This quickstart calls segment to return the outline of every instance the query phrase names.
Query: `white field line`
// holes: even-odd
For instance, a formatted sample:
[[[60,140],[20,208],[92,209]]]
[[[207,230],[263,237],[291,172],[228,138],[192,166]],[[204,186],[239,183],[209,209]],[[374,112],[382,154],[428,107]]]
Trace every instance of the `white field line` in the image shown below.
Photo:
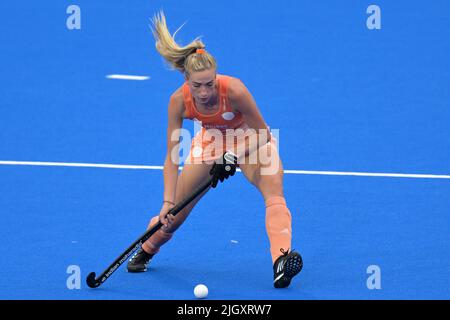
[[[164,166],[136,165],[106,164],[92,163],[77,163],[55,162],[46,162],[24,161],[0,161],[0,165],[30,166],[40,166],[63,167],[73,167],[96,168],[121,169],[136,170],[162,170]],[[351,176],[374,177],[404,178],[431,179],[450,179],[450,175],[424,174],[415,174],[393,173],[382,173],[360,172],[323,171],[293,170],[284,170],[285,175],[286,174],[315,175]],[[180,165],[180,171],[182,168]],[[240,172],[240,169],[236,170]]]
[[[132,80],[139,81],[151,79],[150,78],[149,76],[144,76],[128,75],[114,74],[110,74],[112,75],[108,75],[105,77],[109,79],[128,80]]]

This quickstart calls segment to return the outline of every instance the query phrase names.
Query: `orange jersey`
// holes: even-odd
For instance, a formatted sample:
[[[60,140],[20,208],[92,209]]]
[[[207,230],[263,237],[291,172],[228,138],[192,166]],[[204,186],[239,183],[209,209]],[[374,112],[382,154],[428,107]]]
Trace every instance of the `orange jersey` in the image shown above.
[[[241,126],[244,122],[242,114],[233,110],[227,96],[228,85],[231,78],[233,77],[222,75],[217,75],[217,86],[219,105],[219,110],[213,114],[203,114],[199,112],[195,104],[195,102],[186,82],[182,89],[183,91],[184,103],[186,110],[186,118],[201,122],[202,127],[205,129],[217,129],[225,133],[225,130],[230,129],[235,129]]]
[[[187,83],[182,86],[185,108],[185,118],[197,121],[201,121],[202,129],[193,137],[189,154],[185,163],[200,163],[213,161],[221,157],[226,150],[239,154],[247,148],[245,137],[248,132],[249,127],[245,121],[241,113],[233,110],[227,96],[227,92],[229,81],[234,78],[229,76],[217,75],[217,87],[219,98],[219,110],[215,113],[210,115],[200,113],[196,107],[195,103]],[[214,132],[208,129],[218,129],[222,134],[223,139],[217,139]],[[272,137],[272,141],[276,143],[275,137]],[[230,130],[230,132],[225,131]]]

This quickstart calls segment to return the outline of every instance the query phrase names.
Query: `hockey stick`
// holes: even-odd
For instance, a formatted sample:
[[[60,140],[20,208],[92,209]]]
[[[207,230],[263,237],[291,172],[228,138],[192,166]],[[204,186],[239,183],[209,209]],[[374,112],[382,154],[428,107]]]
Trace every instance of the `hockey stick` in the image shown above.
[[[96,288],[106,281],[119,266],[123,264],[130,256],[133,252],[141,247],[143,243],[147,240],[157,231],[161,228],[163,224],[159,220],[158,223],[142,235],[134,242],[97,278],[95,272],[91,272],[88,276],[86,280],[88,286],[92,288]],[[208,180],[196,189],[191,195],[180,202],[167,213],[175,216],[187,205],[210,186],[214,180],[214,176],[211,176]]]

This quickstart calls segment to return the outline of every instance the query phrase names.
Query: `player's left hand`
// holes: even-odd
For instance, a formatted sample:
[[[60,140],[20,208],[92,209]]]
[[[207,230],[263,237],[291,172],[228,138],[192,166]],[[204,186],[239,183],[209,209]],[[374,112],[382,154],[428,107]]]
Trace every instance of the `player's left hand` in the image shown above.
[[[215,162],[211,170],[210,171],[210,175],[212,175],[213,179],[211,184],[214,189],[218,185],[218,181],[222,182],[230,176],[234,175],[236,171],[237,161],[238,159],[236,155],[229,151],[227,151],[223,154],[222,158]]]

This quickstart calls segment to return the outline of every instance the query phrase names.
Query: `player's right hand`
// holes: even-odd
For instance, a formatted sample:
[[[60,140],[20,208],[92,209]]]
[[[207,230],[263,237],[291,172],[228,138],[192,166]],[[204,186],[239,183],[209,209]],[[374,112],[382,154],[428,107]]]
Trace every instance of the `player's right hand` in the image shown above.
[[[168,213],[174,206],[175,205],[167,202],[164,202],[159,214],[159,218],[161,223],[163,224],[165,228],[169,228],[172,224],[173,223],[175,218],[172,214],[168,214]]]

